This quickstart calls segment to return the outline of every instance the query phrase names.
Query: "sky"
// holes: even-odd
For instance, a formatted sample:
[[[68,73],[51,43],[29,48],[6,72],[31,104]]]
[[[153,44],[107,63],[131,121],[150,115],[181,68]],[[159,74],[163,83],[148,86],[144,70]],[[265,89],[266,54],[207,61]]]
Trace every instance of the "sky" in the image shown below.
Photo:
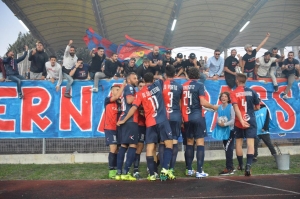
[[[9,45],[14,43],[18,37],[19,32],[25,33],[27,32],[25,28],[20,24],[18,18],[14,16],[13,12],[11,11],[3,1],[0,1],[0,11],[2,18],[1,16],[0,25],[1,29],[0,34],[0,56],[3,57],[3,55],[7,52],[7,48]]]
[[[22,26],[17,17],[15,17],[13,13],[6,5],[6,4],[1,1],[0,2],[0,10],[1,16],[6,16],[0,20],[0,27],[2,27],[1,31],[0,32],[0,57],[3,57],[7,50],[7,47],[15,42],[18,36],[19,32],[26,33],[26,29]],[[172,53],[172,57],[175,57],[178,52],[182,53],[187,56],[187,58],[190,53],[195,53],[198,59],[202,56],[207,56],[208,58],[212,56],[213,56],[213,50],[211,49],[200,47],[179,47],[181,48],[177,48],[173,49]],[[237,53],[241,55],[245,54],[243,47],[236,47]],[[265,49],[261,49],[257,54],[257,56],[262,56],[264,52],[268,51]],[[291,47],[286,47],[285,51],[285,55],[287,55],[287,52],[291,50]],[[230,54],[230,48],[228,51],[228,57]],[[224,53],[222,53],[221,56],[224,56]]]

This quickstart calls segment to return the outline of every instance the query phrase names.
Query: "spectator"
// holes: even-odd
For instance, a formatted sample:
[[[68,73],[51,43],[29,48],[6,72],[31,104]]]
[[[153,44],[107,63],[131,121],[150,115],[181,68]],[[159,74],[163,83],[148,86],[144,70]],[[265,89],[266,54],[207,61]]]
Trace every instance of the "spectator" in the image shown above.
[[[196,56],[194,53],[191,53],[189,56],[189,60],[188,58],[185,62],[184,60],[183,66],[185,71],[185,74],[188,74],[188,71],[189,69],[194,67],[200,69],[201,67],[200,63],[197,61]],[[203,73],[200,72],[200,81],[203,83],[205,81],[206,77]]]
[[[270,71],[270,75],[272,79],[273,85],[274,83],[274,89],[276,93],[278,90],[278,86],[276,78],[277,75],[277,77],[279,76],[280,78],[281,74],[281,71],[278,75],[277,72],[277,68],[279,67],[277,66],[282,67],[283,62],[282,61],[278,62],[273,62],[271,65]],[[271,58],[272,57],[274,57],[278,59],[280,58],[280,55],[276,54],[278,53],[278,50],[275,46],[272,50]]]
[[[135,58],[131,58],[128,63],[125,63],[123,67],[123,76],[125,77],[129,74],[133,72],[136,72],[137,68],[135,64],[136,60]]]
[[[272,156],[276,155],[276,151],[273,146],[270,137],[269,130],[270,116],[269,112],[265,106],[264,104],[260,104],[260,110],[256,111],[255,111],[257,127],[257,138],[255,139],[254,148],[255,149],[254,154],[253,161],[255,162],[257,161],[258,151],[258,145],[260,141],[261,138],[265,144],[266,144],[270,151]]]
[[[46,62],[45,65],[45,71],[43,75],[53,83],[56,81],[54,80],[58,80],[57,84],[56,85],[56,91],[59,91],[63,76],[62,73],[62,68],[60,64],[56,62],[58,61],[57,60],[56,56],[52,56],[54,55],[50,56],[50,61]]]
[[[235,87],[236,87],[236,67],[239,67],[239,62],[235,57],[237,53],[238,52],[234,49],[232,49],[231,52],[231,56],[227,57],[225,60],[224,68],[225,80],[228,86],[232,89]],[[237,56],[240,58],[240,55]]]
[[[107,78],[111,78],[118,79],[119,76],[120,78],[120,73],[121,65],[119,61],[118,60],[118,55],[115,53],[114,52],[111,58],[111,60],[108,60],[105,62],[104,73],[106,77]],[[98,91],[97,89],[96,93]]]
[[[103,63],[104,60],[106,60],[106,56],[104,53],[104,48],[102,47],[98,47],[98,49],[96,53],[94,53],[95,49],[94,47],[90,53],[90,56],[92,56],[92,61],[91,65],[89,69],[91,79],[94,79],[94,85],[91,91],[96,92],[98,92],[98,87],[99,79],[103,79],[106,77],[104,73],[101,71],[101,67]]]
[[[244,48],[246,52],[246,54],[239,60],[242,72],[246,74],[247,77],[254,77],[252,78],[256,79],[256,77],[254,74],[255,62],[256,54],[262,47],[266,42],[271,34],[269,33],[268,32],[265,38],[259,45],[256,49],[252,50],[252,45],[250,44],[246,44]]]
[[[157,67],[157,66],[161,67],[163,64],[162,59],[163,61],[163,58],[161,54],[159,54],[159,48],[158,46],[154,46],[153,49],[153,51],[148,54],[147,57],[150,61],[150,65],[148,66],[153,67]]]
[[[0,57],[0,82],[4,82],[6,78],[6,72],[4,66],[3,61]]]
[[[89,80],[90,79],[89,70],[89,65],[83,63],[83,59],[78,57],[77,62],[75,66],[74,65],[70,72],[70,76],[74,78],[72,79],[87,80],[85,79]]]
[[[64,95],[65,97],[69,98],[73,97],[70,94],[70,92],[71,86],[73,82],[73,78],[69,75],[72,68],[76,63],[78,58],[77,57],[75,53],[75,48],[76,47],[72,46],[73,42],[73,40],[70,40],[69,43],[66,48],[64,54],[62,71],[63,73],[63,77],[68,81]]]
[[[19,74],[18,67],[18,63],[24,60],[27,55],[28,47],[29,46],[25,46],[25,50],[24,55],[17,59],[14,59],[14,52],[12,51],[8,51],[6,54],[7,58],[4,58],[3,61],[7,78],[7,79],[17,83],[17,86],[18,96],[21,100],[23,97],[23,95],[21,89],[21,80],[24,80],[25,78]]]
[[[157,66],[157,71],[158,71],[157,75],[161,75],[164,76],[165,72],[167,66],[172,65],[174,65],[172,64],[176,61],[171,57],[171,50],[167,50],[164,57],[163,58],[163,65],[161,66]]]
[[[255,70],[256,70],[255,72],[259,77],[263,78],[267,77],[267,75],[270,69],[272,63],[278,62],[282,62],[283,58],[284,60],[284,55],[281,56],[280,59],[278,59],[275,57],[271,57],[270,58],[271,54],[270,52],[265,52],[263,57],[261,57],[257,58],[256,63],[257,66]],[[274,91],[277,92],[278,90],[278,85],[276,79],[275,73],[272,73],[271,71],[270,75],[274,86]]]
[[[44,48],[43,43],[39,41],[36,46],[36,49],[34,49],[29,53],[29,57],[28,60],[31,61],[30,70],[30,78],[33,79],[45,79],[44,75],[43,77],[42,75],[45,70],[45,63],[50,60],[48,60],[48,55],[44,52]]]
[[[213,80],[218,80],[218,79],[221,75],[223,71],[224,67],[224,60],[221,56],[220,58],[220,50],[216,49],[214,52],[214,56],[209,58],[207,62],[207,66],[209,71],[209,77],[215,79]]]
[[[288,84],[282,96],[283,99],[287,99],[288,97],[288,95],[287,95],[290,90],[292,85],[295,80],[295,76],[296,70],[298,71],[298,75],[300,74],[299,61],[295,59],[294,58],[294,51],[293,53],[292,51],[288,53],[288,58],[284,60],[283,64],[281,68],[283,74],[284,74],[288,81]],[[298,76],[297,77],[298,79]]]
[[[136,71],[138,78],[139,79],[143,79],[145,74],[149,72],[153,74],[154,76],[156,72],[156,71],[154,67],[149,67],[150,65],[150,60],[148,58],[144,58],[143,60],[143,64],[138,67]]]
[[[175,77],[184,76],[188,76],[185,73],[185,71],[183,65],[184,61],[183,63],[183,57],[182,53],[178,53],[176,57],[176,60],[173,64],[173,65],[175,68]]]

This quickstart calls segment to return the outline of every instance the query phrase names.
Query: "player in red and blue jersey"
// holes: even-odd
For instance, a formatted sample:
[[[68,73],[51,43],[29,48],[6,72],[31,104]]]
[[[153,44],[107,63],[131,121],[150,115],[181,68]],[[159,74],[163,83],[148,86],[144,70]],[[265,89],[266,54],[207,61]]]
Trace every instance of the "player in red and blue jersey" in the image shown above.
[[[128,180],[130,181],[137,180],[128,172],[135,158],[136,149],[138,142],[139,133],[138,132],[138,114],[137,110],[133,115],[132,114],[124,124],[120,126],[120,140],[121,146],[119,149],[117,159],[117,171],[116,180]],[[132,106],[132,102],[134,101],[136,93],[135,88],[138,81],[136,73],[129,73],[126,78],[127,84],[124,89],[123,93],[122,102],[122,113],[120,117],[120,120],[124,119],[127,116],[128,112]],[[123,171],[122,169],[126,151],[127,151],[126,161]]]
[[[254,140],[256,137],[257,129],[255,113],[254,111],[260,109],[258,96],[256,92],[249,88],[245,87],[246,79],[247,79],[246,75],[238,73],[236,77],[237,88],[232,92],[230,96],[235,113],[236,117],[235,118],[235,125],[234,129],[236,138],[236,151],[237,157],[239,164],[239,170],[243,170],[243,150],[242,152],[243,139],[246,138],[247,140],[247,163],[245,169],[245,176],[251,176],[251,166],[254,154]]]
[[[196,141],[197,149],[197,167],[196,178],[200,178],[207,177],[208,173],[204,173],[202,169],[204,161],[204,137],[207,135],[206,130],[206,126],[205,119],[202,115],[202,106],[212,109],[217,110],[218,106],[211,105],[210,103],[205,100],[205,91],[203,83],[198,82],[200,77],[200,73],[199,69],[195,67],[191,67],[188,71],[188,76],[190,80],[183,84],[183,92],[181,101],[181,105],[182,115],[184,123],[184,127],[187,139],[186,154],[188,169],[188,175],[192,177],[195,173],[193,169],[192,169],[194,141]]]
[[[144,147],[145,135],[146,131],[145,118],[143,106],[140,106],[138,109],[139,114],[138,117],[138,129],[139,135],[137,147],[135,156],[134,165],[134,172],[133,176],[138,179],[142,177],[140,176],[139,172],[140,156],[140,155]],[[145,82],[143,80],[139,80],[138,83],[138,90],[140,90],[145,86]]]
[[[147,164],[150,173],[147,179],[152,181],[156,180],[154,173],[154,160],[153,153],[155,145],[160,138],[160,141],[165,143],[165,147],[162,164],[162,169],[160,175],[161,180],[171,179],[175,179],[174,174],[169,169],[169,164],[171,160],[172,156],[172,149],[173,145],[172,138],[172,133],[171,128],[168,121],[162,93],[163,89],[163,80],[156,80],[154,83],[154,78],[152,73],[147,73],[144,75],[145,85],[137,94],[136,98],[133,103],[133,106],[130,110],[125,118],[116,124],[119,125],[125,123],[136,111],[140,105],[143,105],[146,122],[146,138],[147,150],[146,154]]]
[[[104,120],[101,126],[101,131],[105,132],[106,145],[109,146],[110,150],[108,157],[109,171],[109,177],[110,179],[114,179],[116,175],[117,171],[116,169],[117,165],[116,166],[117,158],[117,125],[116,125],[118,118],[118,111],[120,104],[119,99],[122,94],[124,88],[126,84],[125,80],[123,84],[120,88],[120,85],[113,85],[111,88],[111,94],[110,96],[105,98],[105,104],[104,102],[105,110],[104,114],[103,116]]]
[[[180,135],[180,132],[182,120],[180,106],[180,102],[182,94],[182,85],[181,85],[174,80],[175,73],[176,71],[175,67],[171,65],[166,67],[166,78],[167,78],[164,82],[163,93],[164,101],[166,108],[167,116],[171,127],[173,138],[173,153],[170,165],[170,170],[174,172],[174,169],[177,157],[178,151],[178,139]],[[159,146],[160,150],[159,149],[159,154],[163,154],[162,152],[164,148],[164,144],[160,144]],[[160,159],[164,159],[161,156]]]

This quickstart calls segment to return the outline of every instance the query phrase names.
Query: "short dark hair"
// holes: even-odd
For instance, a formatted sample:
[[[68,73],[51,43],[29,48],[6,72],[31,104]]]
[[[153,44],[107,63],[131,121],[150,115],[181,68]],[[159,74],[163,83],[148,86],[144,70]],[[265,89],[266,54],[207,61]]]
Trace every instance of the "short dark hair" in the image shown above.
[[[272,50],[278,50],[278,48],[277,47],[273,47]]]
[[[57,60],[57,57],[55,55],[51,55],[49,58],[49,59],[54,58]]]
[[[131,72],[126,75],[126,79],[130,77],[132,75],[136,75],[136,73],[135,72]]]
[[[176,70],[174,66],[172,65],[168,66],[167,65],[165,72],[166,72],[166,76],[170,78],[173,78],[175,76]]]
[[[236,75],[236,79],[239,83],[243,83],[244,85],[245,81],[246,83],[247,77],[246,75],[241,73],[237,73]]]
[[[75,50],[75,46],[70,46],[70,48],[74,48]]]
[[[138,82],[138,86],[140,83],[144,83],[146,82],[142,79],[141,78]]]
[[[119,54],[116,53],[112,53],[112,56],[117,55]]]
[[[43,46],[45,45],[40,41],[37,42],[37,43],[42,45]]]
[[[103,49],[104,51],[104,48],[100,46],[100,47],[97,48],[98,50]]]
[[[270,55],[272,54],[268,51],[264,53],[264,56]]]
[[[147,58],[144,58],[143,61],[143,63],[149,62],[151,61]]]
[[[144,79],[145,83],[153,83],[154,77],[153,73],[148,72],[144,75]]]
[[[195,67],[192,67],[188,69],[188,75],[189,79],[199,79],[200,77],[200,73],[199,69]]]
[[[134,58],[130,58],[130,61],[133,61],[131,60],[136,61],[136,59]]]
[[[294,52],[293,51],[289,51],[291,52],[288,52],[288,54],[292,53],[294,56]]]
[[[78,62],[79,61],[83,61],[83,59],[82,58],[78,58],[77,61]]]
[[[12,51],[13,50],[10,50],[6,52],[6,56],[8,56],[8,53]]]
[[[220,50],[219,49],[215,49],[214,53],[215,52],[220,52]]]
[[[225,92],[220,93],[219,99],[221,102],[221,98],[223,94],[227,95],[228,99],[228,103],[231,103],[231,100],[229,92],[225,91]]]

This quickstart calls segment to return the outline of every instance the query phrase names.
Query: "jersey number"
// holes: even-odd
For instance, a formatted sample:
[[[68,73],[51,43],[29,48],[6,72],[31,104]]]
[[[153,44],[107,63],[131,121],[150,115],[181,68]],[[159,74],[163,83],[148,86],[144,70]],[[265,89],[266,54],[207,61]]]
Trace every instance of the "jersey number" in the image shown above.
[[[185,106],[192,105],[192,93],[189,92],[191,91],[185,91],[183,92],[184,96],[184,104]],[[188,101],[189,99],[190,103],[188,103]]]
[[[169,100],[169,104],[168,102],[167,107],[172,107],[173,96],[173,92],[168,92]]]
[[[152,96],[148,98],[149,102],[150,100],[154,111],[156,112],[159,107],[159,106],[156,96]]]

